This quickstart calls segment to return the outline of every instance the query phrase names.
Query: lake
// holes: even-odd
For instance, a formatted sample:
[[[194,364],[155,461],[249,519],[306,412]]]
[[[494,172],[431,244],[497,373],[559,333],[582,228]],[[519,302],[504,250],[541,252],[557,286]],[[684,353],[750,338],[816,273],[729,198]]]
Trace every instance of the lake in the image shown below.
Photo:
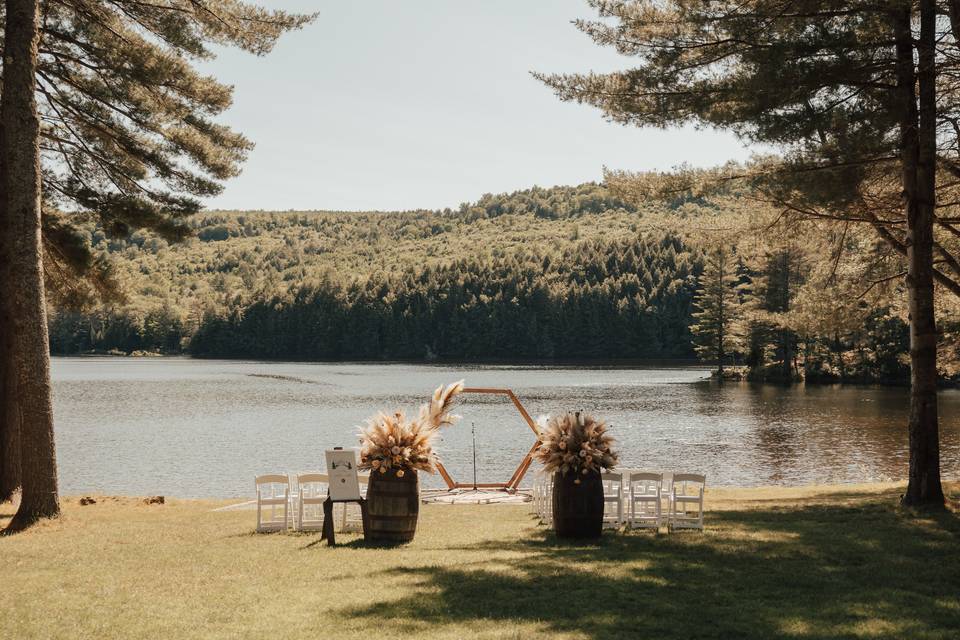
[[[86,493],[226,498],[252,495],[255,474],[323,470],[323,451],[334,446],[355,446],[357,428],[374,412],[402,407],[412,412],[440,384],[464,378],[468,386],[512,388],[532,416],[582,409],[607,419],[619,444],[622,466],[707,473],[710,485],[743,486],[868,482],[905,478],[907,466],[906,389],[867,387],[782,387],[708,381],[706,369],[695,367],[624,368],[381,364],[328,364],[192,360],[184,358],[54,358],[52,368],[61,492],[68,496]],[[450,473],[461,482],[473,479],[473,438],[475,433],[478,482],[506,482],[535,438],[507,397],[467,395],[457,404],[461,422],[444,432],[438,451]],[[960,391],[941,392],[943,476],[960,476]],[[443,487],[439,476],[425,476],[424,486]]]

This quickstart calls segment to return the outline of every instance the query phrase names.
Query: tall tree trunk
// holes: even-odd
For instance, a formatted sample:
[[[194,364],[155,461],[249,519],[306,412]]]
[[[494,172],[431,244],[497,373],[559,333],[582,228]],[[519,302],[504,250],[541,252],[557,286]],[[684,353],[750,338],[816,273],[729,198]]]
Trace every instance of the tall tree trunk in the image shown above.
[[[903,498],[903,505],[944,507],[944,497],[940,480],[936,353],[937,341],[934,305],[933,260],[933,229],[935,193],[936,133],[935,50],[936,4],[934,0],[920,0],[920,38],[917,44],[919,66],[914,76],[912,36],[910,29],[910,9],[905,9],[897,21],[896,34],[897,66],[902,118],[900,128],[902,145],[903,193],[907,222],[908,293],[910,324],[911,388],[909,426],[909,483]],[[919,114],[914,93],[915,80],[919,83]]]
[[[785,383],[793,383],[794,352],[793,354],[793,336],[791,331],[784,327],[781,331],[781,337],[783,348],[782,376]],[[782,307],[781,311],[785,313],[789,312],[791,296],[790,287],[791,287],[790,272],[792,257],[791,248],[783,249],[782,257],[783,265],[783,292]]]
[[[725,312],[725,300],[724,280],[726,273],[726,251],[725,247],[721,247],[718,253],[718,281],[717,285],[718,325],[718,369],[719,379],[722,383],[724,377],[725,337],[727,330],[727,322]]]
[[[19,444],[18,437],[19,427],[16,420],[15,392],[14,388],[13,345],[11,294],[13,287],[10,270],[11,262],[10,255],[12,235],[6,208],[5,184],[6,179],[2,157],[0,157],[0,503],[11,500],[20,486],[19,473]],[[0,123],[0,149],[3,148],[3,129]]]
[[[12,227],[13,303],[15,348],[14,357],[20,429],[20,466],[22,490],[20,506],[7,531],[21,530],[41,518],[59,515],[59,509],[50,378],[50,367],[42,261],[40,215],[41,182],[39,148],[39,120],[35,95],[35,82],[38,40],[38,0],[6,0],[5,44],[0,115],[5,136],[2,154],[6,172],[5,192],[9,219]]]
[[[20,451],[18,409],[16,402],[15,375],[12,350],[0,347],[0,503],[11,501],[21,485],[20,478]],[[11,324],[5,324],[5,329],[0,337],[3,342],[7,342]]]

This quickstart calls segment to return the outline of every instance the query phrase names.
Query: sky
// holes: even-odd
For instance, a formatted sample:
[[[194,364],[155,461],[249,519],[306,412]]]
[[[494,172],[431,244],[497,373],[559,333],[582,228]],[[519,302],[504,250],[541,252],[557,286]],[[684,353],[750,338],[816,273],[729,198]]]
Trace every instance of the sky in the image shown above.
[[[223,193],[205,203],[209,208],[287,210],[391,210],[455,208],[488,193],[601,180],[603,167],[634,170],[670,169],[681,164],[710,167],[731,159],[745,159],[750,153],[731,135],[716,131],[639,129],[606,122],[597,108],[560,101],[529,72],[601,72],[630,67],[630,59],[597,45],[570,23],[572,19],[594,15],[583,0],[259,0],[266,7],[320,12],[315,22],[298,32],[284,35],[272,53],[262,58],[227,48],[202,68],[235,88],[233,107],[219,120],[244,133],[256,144],[240,176],[229,181]]]

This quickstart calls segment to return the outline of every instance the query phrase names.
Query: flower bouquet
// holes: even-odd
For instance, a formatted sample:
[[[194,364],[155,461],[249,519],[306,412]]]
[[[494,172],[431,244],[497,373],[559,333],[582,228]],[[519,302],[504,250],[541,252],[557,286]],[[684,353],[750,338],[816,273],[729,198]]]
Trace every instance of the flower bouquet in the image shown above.
[[[389,414],[381,412],[371,418],[360,432],[360,469],[371,471],[367,495],[367,503],[369,527],[364,527],[367,539],[383,542],[406,542],[412,540],[415,533],[419,509],[419,488],[417,471],[436,473],[437,457],[433,449],[433,444],[442,427],[453,424],[459,417],[449,413],[454,399],[464,388],[463,380],[436,389],[429,403],[422,405],[416,417],[408,420],[402,410]]]
[[[436,388],[430,402],[422,405],[416,418],[408,421],[403,411],[397,411],[392,414],[379,413],[367,421],[367,426],[360,431],[361,452],[359,468],[382,474],[392,471],[399,477],[403,477],[406,471],[435,473],[437,457],[432,448],[433,442],[442,427],[452,425],[459,417],[449,413],[454,399],[463,389],[465,383],[461,381]]]
[[[601,469],[611,470],[617,463],[619,458],[612,447],[614,441],[605,422],[581,411],[552,417],[541,429],[540,444],[534,455],[535,459],[542,463],[546,471],[554,473],[553,508],[553,522],[558,537],[592,538],[601,536],[604,504],[603,488],[600,473]]]

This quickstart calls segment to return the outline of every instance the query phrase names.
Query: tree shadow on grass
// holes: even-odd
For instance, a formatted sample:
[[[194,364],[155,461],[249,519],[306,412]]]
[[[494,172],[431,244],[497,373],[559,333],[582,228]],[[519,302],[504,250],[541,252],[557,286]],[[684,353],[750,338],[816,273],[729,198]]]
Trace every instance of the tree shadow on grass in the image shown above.
[[[791,508],[822,505],[845,506],[871,504],[878,504],[889,505],[898,503],[904,492],[904,487],[887,487],[880,489],[872,490],[868,493],[844,490],[835,490],[828,493],[812,493],[806,496],[790,497],[789,502]],[[754,507],[774,508],[778,505],[784,504],[785,499],[781,496],[765,496],[737,500],[738,504],[747,505]]]
[[[392,630],[415,634],[450,625],[484,622],[505,625],[528,622],[545,632],[563,632],[594,638],[836,638],[840,637],[955,638],[960,624],[960,519],[950,513],[918,518],[907,517],[887,501],[849,506],[806,506],[801,508],[719,512],[708,515],[707,533],[685,532],[658,535],[650,532],[606,533],[597,545],[571,545],[560,542],[546,529],[528,529],[513,543],[495,539],[459,549],[480,560],[426,567],[398,567],[385,572],[408,582],[407,596],[344,611],[347,616],[380,620]]]

